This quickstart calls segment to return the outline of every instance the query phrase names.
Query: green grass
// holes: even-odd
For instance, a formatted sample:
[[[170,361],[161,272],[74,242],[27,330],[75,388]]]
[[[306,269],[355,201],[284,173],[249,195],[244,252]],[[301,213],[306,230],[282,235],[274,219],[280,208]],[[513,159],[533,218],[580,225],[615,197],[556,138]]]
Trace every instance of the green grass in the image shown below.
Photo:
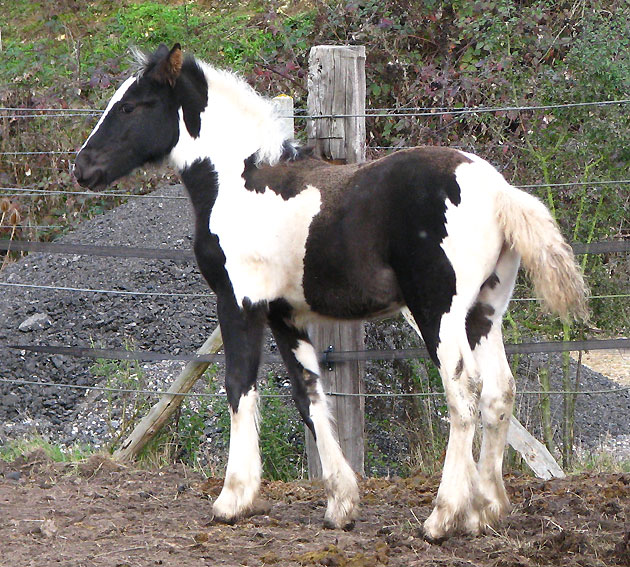
[[[607,450],[601,449],[583,454],[575,455],[571,467],[568,471],[569,474],[594,473],[630,473],[630,456],[622,458],[615,457]]]
[[[92,455],[98,452],[90,446],[77,444],[70,447],[64,447],[54,444],[40,436],[34,436],[30,438],[10,441],[0,447],[0,459],[6,462],[12,462],[21,457],[38,450],[42,450],[53,462],[70,463],[83,461]]]

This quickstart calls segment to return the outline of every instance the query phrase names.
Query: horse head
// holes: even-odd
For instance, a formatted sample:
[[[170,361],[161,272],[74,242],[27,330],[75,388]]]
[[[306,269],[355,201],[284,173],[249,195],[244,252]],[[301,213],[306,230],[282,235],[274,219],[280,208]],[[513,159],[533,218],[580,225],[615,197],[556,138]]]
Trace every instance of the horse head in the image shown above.
[[[163,44],[151,55],[140,55],[141,71],[128,79],[118,88],[96,126],[80,150],[75,160],[74,175],[81,185],[93,190],[101,189],[145,163],[159,161],[169,154],[179,139],[179,109],[181,105],[176,91],[183,63],[183,55],[179,43],[170,50]]]

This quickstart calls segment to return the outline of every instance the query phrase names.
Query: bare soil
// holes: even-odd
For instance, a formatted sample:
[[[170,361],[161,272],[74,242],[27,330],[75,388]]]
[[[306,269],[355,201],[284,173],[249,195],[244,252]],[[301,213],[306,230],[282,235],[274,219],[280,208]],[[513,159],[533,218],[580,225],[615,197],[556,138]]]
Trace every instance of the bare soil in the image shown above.
[[[592,351],[583,353],[582,363],[593,371],[598,372],[620,384],[625,385],[630,385],[630,349],[616,349],[612,350]],[[577,361],[577,353],[572,353],[573,358]]]
[[[404,479],[370,479],[362,481],[362,505],[360,519],[352,532],[322,529],[325,499],[322,486],[311,482],[264,482],[262,496],[269,505],[261,507],[261,513],[232,526],[211,523],[211,501],[220,491],[221,479],[206,479],[180,466],[158,471],[139,470],[122,466],[97,455],[81,465],[52,464],[42,452],[35,452],[10,464],[0,462],[0,562],[2,566],[129,567],[164,565],[183,567],[212,565],[374,567],[382,565],[432,567],[484,566],[527,567],[536,565],[591,566],[630,566],[630,474],[593,475],[543,482],[527,477],[508,477],[507,484],[514,509],[497,532],[479,537],[455,536],[440,545],[425,542],[419,524],[428,516],[439,479],[420,476]]]

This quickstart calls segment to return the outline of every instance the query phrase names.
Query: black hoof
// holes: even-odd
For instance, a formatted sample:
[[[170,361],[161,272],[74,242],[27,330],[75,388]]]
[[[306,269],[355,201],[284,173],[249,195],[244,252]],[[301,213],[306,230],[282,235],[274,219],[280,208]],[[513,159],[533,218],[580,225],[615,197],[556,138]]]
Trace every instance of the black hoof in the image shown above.
[[[336,526],[333,522],[327,519],[325,519],[323,524],[324,528],[329,529],[341,529],[344,531],[348,532],[353,530],[356,524],[355,520],[352,520],[343,526],[341,527]]]
[[[440,546],[449,536],[433,537],[427,534],[421,527],[418,531],[418,537],[423,538],[427,542],[433,545]]]

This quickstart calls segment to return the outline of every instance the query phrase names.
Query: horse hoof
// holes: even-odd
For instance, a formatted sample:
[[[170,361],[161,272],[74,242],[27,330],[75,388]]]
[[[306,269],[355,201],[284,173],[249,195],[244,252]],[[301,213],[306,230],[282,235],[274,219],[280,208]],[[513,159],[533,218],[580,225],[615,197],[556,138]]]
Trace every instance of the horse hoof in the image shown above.
[[[217,524],[234,525],[238,521],[238,517],[230,517],[224,516],[220,514],[214,513],[209,522],[209,525],[213,524]]]
[[[272,507],[272,503],[268,501],[258,498],[256,498],[252,504],[247,508],[232,516],[229,516],[223,513],[213,510],[214,514],[211,522],[229,525],[233,525],[243,519],[254,516],[264,515],[268,515]]]
[[[428,533],[424,528],[419,528],[419,536],[423,538],[427,542],[430,544],[439,546],[449,538],[445,535],[437,536],[433,536]]]
[[[323,524],[324,528],[329,529],[341,529],[348,532],[353,530],[356,524],[355,520],[353,519],[342,525],[336,525],[333,521],[329,519],[325,519]]]

